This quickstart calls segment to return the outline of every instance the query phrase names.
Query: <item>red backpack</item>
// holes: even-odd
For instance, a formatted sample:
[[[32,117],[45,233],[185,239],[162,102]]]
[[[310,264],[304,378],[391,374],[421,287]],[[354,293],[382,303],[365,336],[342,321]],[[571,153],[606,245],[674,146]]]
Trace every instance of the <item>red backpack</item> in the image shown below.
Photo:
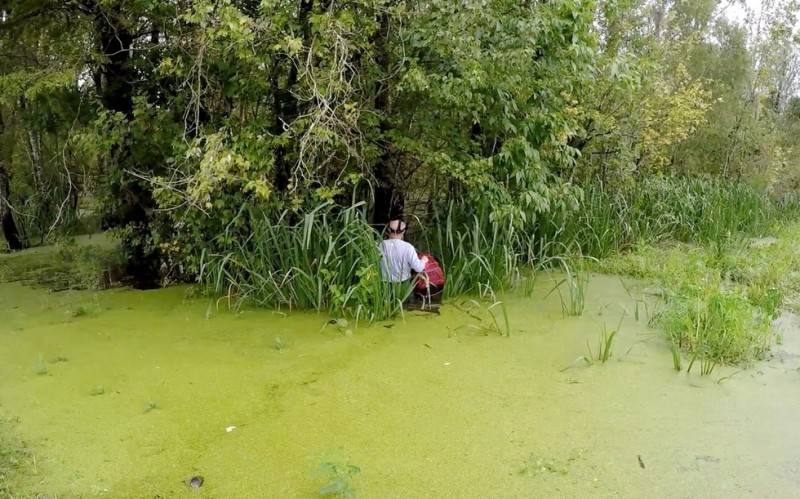
[[[427,284],[425,279],[417,279],[416,288],[424,291],[430,283],[431,286],[443,287],[446,280],[443,270],[436,259],[430,253],[421,253],[417,256],[421,258],[425,255],[428,259],[423,272],[427,275]]]

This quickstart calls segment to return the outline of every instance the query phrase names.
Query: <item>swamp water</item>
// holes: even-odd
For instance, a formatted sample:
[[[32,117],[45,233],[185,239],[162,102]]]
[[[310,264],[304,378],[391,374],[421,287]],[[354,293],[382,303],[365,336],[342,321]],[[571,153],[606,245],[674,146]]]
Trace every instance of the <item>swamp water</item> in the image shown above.
[[[263,311],[225,312],[211,300],[186,298],[188,288],[176,287],[157,291],[47,292],[13,284],[0,284],[0,429],[8,441],[23,442],[26,448],[19,471],[6,486],[24,496],[71,497],[319,497],[321,492],[352,491],[365,498],[516,497],[792,497],[800,486],[800,359],[800,327],[793,315],[781,318],[782,340],[772,359],[740,372],[732,368],[718,369],[710,376],[674,372],[671,354],[660,333],[648,327],[644,307],[635,313],[635,295],[617,277],[592,276],[583,317],[563,317],[559,298],[544,277],[531,297],[503,296],[511,335],[505,338],[462,310],[470,304],[445,304],[440,316],[406,314],[405,318],[368,327],[329,323],[325,315]],[[587,354],[587,339],[595,355],[602,326],[613,330],[623,318],[610,361],[589,366],[575,359]],[[192,490],[185,481],[202,475],[203,487]]]

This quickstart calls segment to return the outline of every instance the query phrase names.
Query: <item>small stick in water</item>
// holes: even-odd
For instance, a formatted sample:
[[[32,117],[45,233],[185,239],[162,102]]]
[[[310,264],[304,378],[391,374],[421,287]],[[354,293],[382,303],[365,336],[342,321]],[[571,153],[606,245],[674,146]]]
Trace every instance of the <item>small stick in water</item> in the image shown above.
[[[645,464],[641,456],[642,455],[637,455],[638,461],[641,468],[644,469],[646,468]]]

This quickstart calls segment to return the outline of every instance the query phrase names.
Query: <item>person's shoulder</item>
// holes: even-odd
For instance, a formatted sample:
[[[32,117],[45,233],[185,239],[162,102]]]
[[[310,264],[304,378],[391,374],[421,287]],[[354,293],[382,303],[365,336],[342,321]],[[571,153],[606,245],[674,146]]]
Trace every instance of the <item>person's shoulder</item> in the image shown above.
[[[410,252],[414,252],[416,255],[416,250],[414,246],[410,243],[401,239],[384,239],[381,243],[381,247],[390,247],[394,249],[394,251]]]
[[[394,239],[397,241],[397,245],[404,249],[414,249],[414,245],[408,242],[401,239]]]
[[[402,240],[398,240],[398,246],[402,247],[405,250],[410,251],[414,251],[416,254],[416,250],[414,246],[410,243],[406,241]]]

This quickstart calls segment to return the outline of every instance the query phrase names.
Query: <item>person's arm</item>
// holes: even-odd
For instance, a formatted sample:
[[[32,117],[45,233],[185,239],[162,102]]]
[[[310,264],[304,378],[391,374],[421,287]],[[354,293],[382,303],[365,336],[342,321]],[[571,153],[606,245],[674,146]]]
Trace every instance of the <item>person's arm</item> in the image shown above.
[[[409,261],[409,265],[415,272],[419,273],[423,272],[428,261],[427,257],[424,255],[422,259],[418,258],[416,250],[412,248],[408,251]]]

